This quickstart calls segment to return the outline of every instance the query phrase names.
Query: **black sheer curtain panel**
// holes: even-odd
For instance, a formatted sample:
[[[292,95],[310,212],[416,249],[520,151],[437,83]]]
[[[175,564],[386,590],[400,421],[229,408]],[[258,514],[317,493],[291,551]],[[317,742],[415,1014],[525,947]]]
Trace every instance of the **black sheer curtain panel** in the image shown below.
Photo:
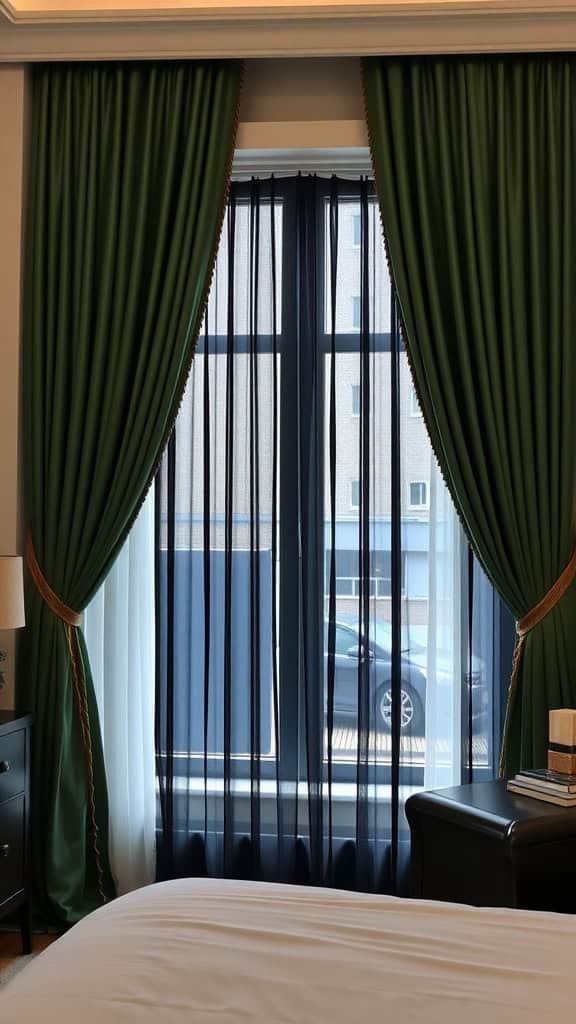
[[[489,587],[473,565],[431,452],[401,343],[372,182],[301,177],[233,183],[207,312],[183,406],[156,480],[156,533],[158,877],[206,874],[327,885],[387,892],[404,891],[409,842],[403,804],[415,788],[492,776],[500,707],[492,682],[498,674],[498,623],[501,612]]]

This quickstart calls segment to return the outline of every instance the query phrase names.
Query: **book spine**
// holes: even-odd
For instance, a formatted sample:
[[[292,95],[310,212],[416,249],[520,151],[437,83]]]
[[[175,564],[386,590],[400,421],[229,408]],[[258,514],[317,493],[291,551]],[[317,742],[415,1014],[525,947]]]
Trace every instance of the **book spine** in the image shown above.
[[[564,785],[557,783],[518,773],[513,781],[517,784],[527,786],[567,796],[576,796],[576,786],[572,785]]]
[[[510,781],[507,785],[507,789],[511,792],[531,798],[563,807],[576,807],[576,796],[572,799],[567,799],[555,794],[547,793],[527,787],[517,785]]]
[[[564,774],[572,774],[576,773],[576,754],[567,754],[548,749],[548,770],[555,771]]]

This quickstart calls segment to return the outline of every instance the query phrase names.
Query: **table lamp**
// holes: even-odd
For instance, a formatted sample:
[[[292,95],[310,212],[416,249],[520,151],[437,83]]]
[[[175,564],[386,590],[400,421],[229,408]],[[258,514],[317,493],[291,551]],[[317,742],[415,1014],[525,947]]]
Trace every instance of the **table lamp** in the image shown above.
[[[0,556],[0,630],[11,630],[25,625],[23,582],[23,571],[22,558],[18,556]],[[4,673],[0,670],[0,691],[6,683]],[[6,657],[6,652],[0,649],[0,668]]]

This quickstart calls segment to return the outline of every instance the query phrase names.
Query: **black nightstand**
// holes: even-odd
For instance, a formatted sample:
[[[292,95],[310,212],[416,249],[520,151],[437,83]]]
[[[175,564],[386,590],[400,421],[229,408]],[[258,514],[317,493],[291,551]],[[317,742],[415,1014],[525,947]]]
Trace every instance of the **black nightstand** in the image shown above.
[[[500,780],[413,794],[406,802],[406,813],[411,829],[412,850],[411,859],[412,895],[419,898],[486,906],[547,910],[576,913],[576,808],[569,809],[507,792],[505,782]]]
[[[17,911],[21,928],[23,953],[31,953],[31,928],[28,877],[28,866],[30,747],[31,716],[19,716],[12,712],[0,712],[0,918]]]

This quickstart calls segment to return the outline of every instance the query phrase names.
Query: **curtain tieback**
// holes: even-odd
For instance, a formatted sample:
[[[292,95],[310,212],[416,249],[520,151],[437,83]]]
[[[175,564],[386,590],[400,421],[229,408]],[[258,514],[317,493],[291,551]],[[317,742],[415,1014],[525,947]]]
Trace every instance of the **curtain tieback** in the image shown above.
[[[516,622],[516,639],[506,711],[499,768],[500,777],[504,777],[507,746],[514,702],[517,688],[524,645],[527,636],[548,614],[560,601],[576,577],[576,544],[571,557],[562,573],[541,600],[525,615]]]
[[[46,605],[64,624],[72,677],[78,711],[82,742],[86,764],[88,804],[93,846],[97,876],[98,891],[102,902],[106,902],[103,871],[98,842],[99,832],[96,815],[93,758],[89,710],[82,654],[79,646],[76,627],[82,623],[82,616],[67,606],[56,594],[45,579],[36,557],[30,529],[28,530],[26,540],[26,562],[36,587]]]
[[[570,560],[561,574],[543,598],[524,616],[516,623],[516,632],[518,637],[521,641],[535,626],[539,624],[561,599],[575,578],[576,574],[576,545]]]
[[[28,530],[26,541],[26,559],[28,568],[37,589],[45,603],[54,614],[69,626],[79,626],[82,620],[81,615],[70,608],[57,596],[47,581],[37,561],[30,530]]]

